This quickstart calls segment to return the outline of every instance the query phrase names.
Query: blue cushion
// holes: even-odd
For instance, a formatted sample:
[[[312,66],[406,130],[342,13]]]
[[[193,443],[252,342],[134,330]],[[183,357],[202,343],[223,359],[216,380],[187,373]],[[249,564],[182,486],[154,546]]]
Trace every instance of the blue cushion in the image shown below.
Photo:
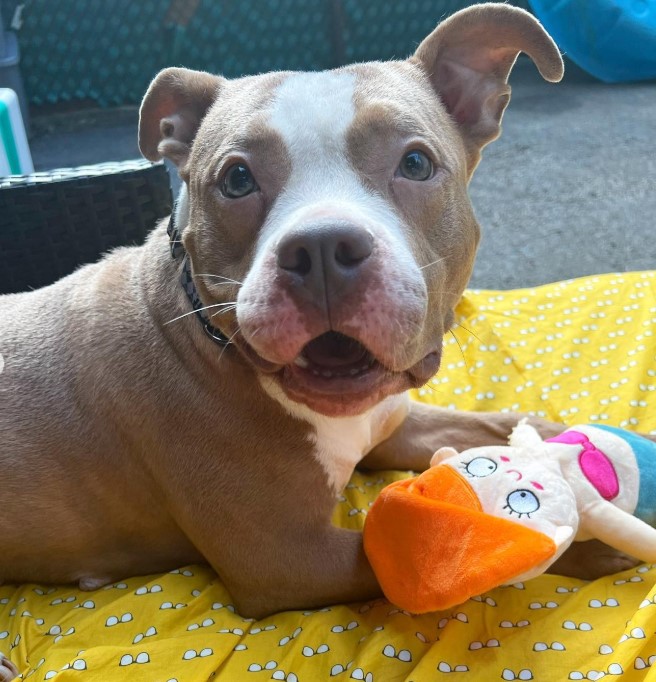
[[[551,0],[530,0],[534,12],[566,55],[586,71],[605,82],[618,82],[642,80],[656,78],[656,2],[652,0],[562,0],[558,2]]]

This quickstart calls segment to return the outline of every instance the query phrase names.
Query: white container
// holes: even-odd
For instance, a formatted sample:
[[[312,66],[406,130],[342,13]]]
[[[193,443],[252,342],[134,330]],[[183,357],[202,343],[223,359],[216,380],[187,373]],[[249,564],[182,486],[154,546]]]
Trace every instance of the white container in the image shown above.
[[[6,88],[0,88],[0,176],[18,174],[29,174],[34,172],[33,164],[21,113],[18,97],[12,89]]]

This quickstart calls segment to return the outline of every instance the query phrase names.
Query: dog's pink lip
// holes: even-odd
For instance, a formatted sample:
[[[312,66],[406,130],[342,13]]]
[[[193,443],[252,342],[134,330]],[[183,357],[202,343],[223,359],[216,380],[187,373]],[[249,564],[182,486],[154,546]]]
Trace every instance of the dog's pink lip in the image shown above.
[[[244,357],[258,370],[275,377],[285,393],[291,400],[304,404],[319,413],[329,416],[348,416],[360,414],[390,395],[424,385],[438,370],[441,359],[441,348],[428,353],[419,361],[407,369],[391,370],[364,348],[365,353],[361,359],[354,354],[352,362],[339,363],[328,360],[324,366],[313,365],[306,361],[297,362],[312,341],[307,344],[293,363],[283,364],[273,363],[260,356],[241,334],[237,334],[232,340]],[[351,375],[351,369],[358,369]]]
[[[232,342],[246,359],[257,369],[267,374],[272,374],[278,372],[282,369],[283,365],[271,362],[260,356],[246,340],[239,334],[232,337]]]
[[[422,359],[407,370],[408,374],[412,377],[414,383],[413,387],[417,388],[423,385],[431,379],[438,371],[441,363],[442,353],[441,347],[425,355]]]
[[[291,400],[304,404],[314,411],[332,417],[350,416],[362,413],[393,393],[399,393],[411,387],[407,372],[391,372],[376,362],[371,368],[354,377],[336,377],[328,378],[315,375],[295,365],[288,365],[275,375],[285,393]]]
[[[315,411],[330,416],[348,416],[362,413],[390,395],[421,386],[429,380],[437,370],[441,355],[441,351],[433,351],[407,370],[395,371],[389,369],[375,359],[367,369],[352,376],[326,376],[295,364],[286,365],[275,374],[287,396],[291,399],[306,405]]]

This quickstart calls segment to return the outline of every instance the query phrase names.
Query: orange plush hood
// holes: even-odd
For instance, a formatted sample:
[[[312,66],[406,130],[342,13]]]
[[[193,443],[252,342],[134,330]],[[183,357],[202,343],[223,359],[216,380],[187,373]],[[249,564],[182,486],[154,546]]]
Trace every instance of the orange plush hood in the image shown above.
[[[470,484],[450,465],[437,465],[416,478],[393,483],[383,490],[368,513],[364,530],[364,545],[365,551],[386,597],[396,605],[414,613],[422,613],[445,609],[507,582],[555,555],[557,545],[546,535],[514,522],[485,513],[477,496]]]

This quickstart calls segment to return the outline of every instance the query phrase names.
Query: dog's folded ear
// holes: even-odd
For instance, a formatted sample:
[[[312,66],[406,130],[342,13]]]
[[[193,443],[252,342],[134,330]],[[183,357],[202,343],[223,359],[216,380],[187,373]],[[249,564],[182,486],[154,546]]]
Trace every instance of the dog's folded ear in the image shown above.
[[[212,74],[180,68],[168,68],[161,71],[152,82],[145,95],[140,109],[139,132],[139,146],[142,153],[148,160],[155,161],[165,157],[174,162],[179,168],[184,165],[188,157],[194,137],[203,118],[218,95],[223,79]]]
[[[456,13],[439,25],[419,46],[411,60],[420,65],[427,74],[446,108],[461,130],[468,158],[468,171],[472,173],[479,160],[481,148],[499,136],[501,119],[510,98],[509,74],[520,52],[525,52],[532,58],[542,76],[548,81],[557,82],[563,77],[563,61],[556,45],[537,20],[525,10],[503,4],[487,3],[470,7]]]

